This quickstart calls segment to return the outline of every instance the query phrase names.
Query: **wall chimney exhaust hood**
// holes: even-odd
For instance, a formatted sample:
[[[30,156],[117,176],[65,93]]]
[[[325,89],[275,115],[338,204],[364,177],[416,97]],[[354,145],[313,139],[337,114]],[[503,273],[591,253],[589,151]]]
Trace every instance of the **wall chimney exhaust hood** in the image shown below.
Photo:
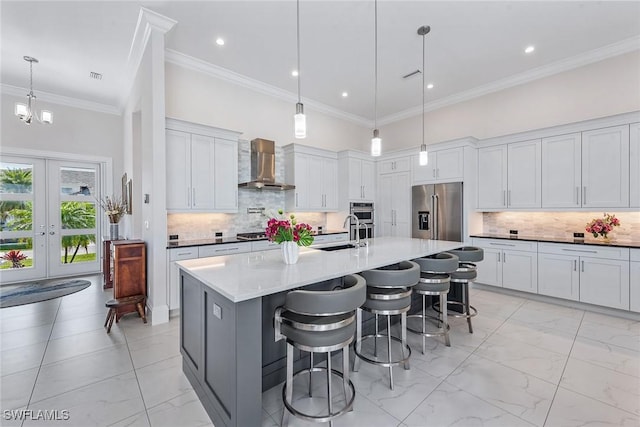
[[[238,188],[274,190],[286,190],[295,189],[294,185],[279,183],[275,181],[275,145],[274,141],[259,138],[251,141],[251,181],[238,184]]]

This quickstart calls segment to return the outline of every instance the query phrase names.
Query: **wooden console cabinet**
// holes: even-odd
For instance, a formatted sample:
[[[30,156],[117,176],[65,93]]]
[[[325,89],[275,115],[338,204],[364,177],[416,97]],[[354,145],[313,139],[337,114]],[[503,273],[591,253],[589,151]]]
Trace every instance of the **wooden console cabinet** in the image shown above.
[[[140,240],[117,240],[109,242],[110,252],[105,254],[113,264],[113,272],[111,276],[113,283],[113,294],[115,299],[137,295],[142,295],[146,296],[146,250],[144,241]],[[131,312],[137,312],[135,304],[118,308],[117,320],[124,314]],[[107,274],[105,271],[105,287],[107,282]]]

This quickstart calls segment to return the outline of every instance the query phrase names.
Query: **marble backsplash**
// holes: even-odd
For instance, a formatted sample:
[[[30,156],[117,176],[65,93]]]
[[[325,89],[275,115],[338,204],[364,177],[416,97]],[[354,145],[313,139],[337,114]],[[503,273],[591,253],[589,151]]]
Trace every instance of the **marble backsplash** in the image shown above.
[[[270,212],[275,213],[279,209],[284,209],[285,195],[283,191],[265,190],[253,190],[240,188],[238,192],[238,213],[229,214],[217,213],[176,213],[167,215],[167,221],[168,235],[179,235],[179,240],[187,240],[213,238],[216,232],[222,232],[224,237],[233,236],[240,232],[249,232],[264,231]],[[238,147],[238,183],[246,182],[251,179],[250,166],[250,145],[249,141],[240,140]],[[319,226],[326,228],[326,213],[296,213],[296,219],[300,222],[309,223],[315,230]],[[284,183],[284,156],[281,147],[276,146],[276,180]],[[264,208],[264,213],[249,213],[248,208]]]
[[[518,234],[531,236],[573,238],[573,232],[584,232],[586,241],[594,237],[585,231],[586,224],[595,218],[603,218],[603,212],[596,212],[490,212],[483,213],[483,233],[508,235],[510,230],[518,230]],[[614,214],[622,223],[609,234],[611,238],[623,241],[640,241],[640,212],[617,212],[610,210],[606,213]]]

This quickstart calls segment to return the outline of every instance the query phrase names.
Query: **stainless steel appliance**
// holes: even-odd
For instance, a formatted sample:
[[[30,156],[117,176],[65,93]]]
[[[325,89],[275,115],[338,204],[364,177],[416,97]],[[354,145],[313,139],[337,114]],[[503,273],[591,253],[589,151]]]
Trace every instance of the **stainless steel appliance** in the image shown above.
[[[267,238],[265,232],[263,231],[259,231],[261,232],[255,232],[239,233],[238,232],[236,236],[237,240],[263,240]]]
[[[360,228],[358,231],[355,219],[351,219],[350,226],[350,239],[355,241],[358,232],[361,240],[371,238],[373,238],[375,234],[374,229],[375,225],[374,220],[374,210],[373,203],[358,203],[352,202],[350,205],[350,213],[354,215],[358,218],[360,224]]]
[[[412,187],[412,237],[417,238],[438,240],[463,241],[462,233],[463,229],[462,219],[463,207],[463,185],[460,181],[453,183],[418,185]]]
[[[295,189],[294,185],[277,182],[275,178],[276,173],[275,166],[275,145],[274,141],[258,138],[251,141],[251,181],[238,184],[238,188],[273,190],[286,190]]]

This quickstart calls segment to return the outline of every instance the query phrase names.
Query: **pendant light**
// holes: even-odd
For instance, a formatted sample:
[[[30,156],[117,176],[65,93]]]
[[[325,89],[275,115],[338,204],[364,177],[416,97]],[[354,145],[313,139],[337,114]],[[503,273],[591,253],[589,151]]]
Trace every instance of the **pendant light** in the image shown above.
[[[38,63],[39,61],[35,58],[28,56],[24,56],[23,59],[29,63],[30,71],[30,81],[29,92],[27,95],[27,104],[19,103],[15,103],[15,115],[21,120],[28,125],[32,123],[34,116],[38,122],[45,124],[52,124],[53,119],[53,115],[52,111],[42,110],[39,116],[35,108],[35,101],[36,97],[33,92],[33,70],[32,72],[33,63]]]
[[[430,26],[423,26],[417,29],[418,35],[422,36],[422,143],[420,148],[419,159],[419,165],[423,166],[428,164],[428,154],[427,147],[425,143],[425,37],[430,31]]]
[[[297,68],[298,74],[297,79],[298,97],[298,101],[296,104],[296,112],[294,116],[294,126],[295,138],[301,139],[306,138],[306,119],[303,105],[301,101],[300,88],[300,37],[299,0],[297,0],[297,26]]]
[[[375,27],[374,36],[374,125],[373,136],[371,140],[371,156],[376,157],[381,156],[381,139],[379,136],[379,131],[377,127],[377,100],[378,78],[378,58],[377,27],[378,29],[377,20],[377,0],[374,0],[374,29]]]

